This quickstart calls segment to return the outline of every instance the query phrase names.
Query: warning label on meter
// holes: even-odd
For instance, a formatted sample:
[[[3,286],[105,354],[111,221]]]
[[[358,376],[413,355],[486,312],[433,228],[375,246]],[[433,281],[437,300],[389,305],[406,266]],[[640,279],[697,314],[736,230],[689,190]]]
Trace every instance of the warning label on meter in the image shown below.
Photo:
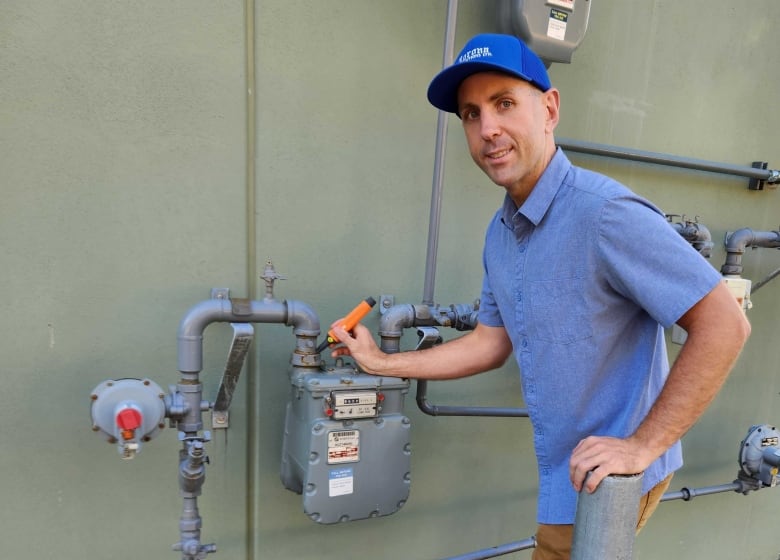
[[[328,464],[333,464],[353,462],[359,461],[359,431],[355,430],[347,430],[345,431],[332,431],[328,433],[328,445],[327,460]]]
[[[554,39],[565,40],[566,31],[569,14],[564,11],[552,8],[550,11],[550,16],[548,23],[547,36],[548,36]]]

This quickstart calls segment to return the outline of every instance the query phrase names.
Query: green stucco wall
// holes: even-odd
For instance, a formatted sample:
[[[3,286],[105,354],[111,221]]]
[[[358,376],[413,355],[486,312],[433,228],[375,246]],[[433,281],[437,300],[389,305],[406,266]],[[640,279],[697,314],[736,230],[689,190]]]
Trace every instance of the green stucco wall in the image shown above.
[[[174,430],[166,429],[129,462],[90,429],[89,393],[104,378],[149,377],[165,388],[176,381],[176,330],[183,314],[217,287],[229,287],[238,298],[264,293],[257,276],[268,258],[287,279],[276,283],[276,297],[310,303],[326,326],[367,295],[392,294],[397,303],[419,303],[422,298],[437,113],[424,100],[428,81],[441,66],[447,3],[443,0],[328,0],[184,1],[4,0],[0,5],[0,275],[4,303],[0,308],[0,486],[3,490],[0,526],[3,557],[69,560],[173,558],[181,504],[176,477],[178,444]],[[525,419],[433,418],[420,413],[410,396],[405,410],[412,421],[412,489],[409,503],[393,516],[334,526],[319,526],[303,515],[300,497],[282,488],[279,469],[291,330],[279,325],[257,325],[252,362],[239,384],[228,432],[215,433],[200,508],[204,541],[218,543],[217,558],[257,560],[434,559],[531,537],[535,527],[536,474],[529,425]],[[780,119],[774,106],[779,58],[773,31],[780,14],[777,1],[592,0],[589,32],[569,65],[554,64],[549,72],[563,99],[559,136],[736,164],[762,160],[780,167],[775,138]],[[736,477],[738,444],[751,424],[780,422],[777,328],[780,282],[768,283],[753,297],[753,336],[716,402],[685,438],[686,465],[672,482],[672,489],[729,483]],[[636,543],[637,559],[777,560],[780,543],[773,516],[780,493],[769,489],[746,497],[729,493],[663,504]],[[671,213],[698,216],[715,238],[712,266],[724,263],[723,236],[734,229],[776,230],[780,225],[780,192],[748,192],[745,179],[570,154],[575,163],[613,175]],[[479,294],[483,228],[503,196],[468,159],[458,120],[452,119],[449,128],[436,289],[437,303],[470,303]],[[515,365],[467,380],[432,384],[428,396],[436,403],[523,406]],[[204,382],[207,398],[213,398],[229,345],[230,327],[215,324],[206,330]],[[459,4],[456,49],[473,33],[496,30],[493,1],[463,0]],[[744,256],[745,276],[756,282],[780,266],[778,251],[759,249]],[[527,550],[506,558],[531,558]],[[374,314],[364,322],[376,331]]]

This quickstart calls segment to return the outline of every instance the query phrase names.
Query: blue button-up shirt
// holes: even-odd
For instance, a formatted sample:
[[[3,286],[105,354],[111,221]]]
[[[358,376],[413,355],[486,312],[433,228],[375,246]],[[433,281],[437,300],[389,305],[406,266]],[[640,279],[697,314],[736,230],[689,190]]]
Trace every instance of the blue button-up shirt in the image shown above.
[[[608,177],[573,166],[560,148],[524,204],[518,209],[508,196],[488,227],[483,255],[484,277],[478,321],[489,326],[504,326],[509,334],[520,369],[523,393],[533,427],[540,483],[537,518],[539,523],[566,524],[574,522],[577,496],[569,480],[568,466],[571,453],[578,442],[589,435],[626,437],[635,431],[660,393],[669,371],[663,328],[671,326],[721,280],[720,274],[673,229],[659,209]],[[643,482],[645,492],[683,464],[679,441],[645,471]]]

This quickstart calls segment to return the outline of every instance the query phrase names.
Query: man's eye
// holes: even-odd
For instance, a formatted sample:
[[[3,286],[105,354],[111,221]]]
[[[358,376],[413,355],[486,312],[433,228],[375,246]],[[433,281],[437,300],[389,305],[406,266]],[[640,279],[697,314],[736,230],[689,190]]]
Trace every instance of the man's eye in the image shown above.
[[[500,106],[503,108],[510,108],[513,104],[511,100],[505,99],[500,101]]]
[[[478,111],[474,110],[465,110],[462,116],[463,121],[464,120],[472,120],[477,119],[479,115]]]

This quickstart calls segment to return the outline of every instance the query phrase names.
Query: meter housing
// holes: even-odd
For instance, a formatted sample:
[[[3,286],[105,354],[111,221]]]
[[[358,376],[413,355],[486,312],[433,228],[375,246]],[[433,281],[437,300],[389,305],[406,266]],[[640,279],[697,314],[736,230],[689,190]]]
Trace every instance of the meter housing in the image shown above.
[[[410,421],[403,413],[404,400],[409,388],[409,380],[369,375],[361,372],[354,366],[338,360],[333,368],[315,369],[308,367],[293,367],[290,374],[290,397],[287,403],[281,465],[281,479],[286,488],[302,495],[304,512],[315,522],[328,524],[389,515],[400,509],[408,498],[410,486]]]

